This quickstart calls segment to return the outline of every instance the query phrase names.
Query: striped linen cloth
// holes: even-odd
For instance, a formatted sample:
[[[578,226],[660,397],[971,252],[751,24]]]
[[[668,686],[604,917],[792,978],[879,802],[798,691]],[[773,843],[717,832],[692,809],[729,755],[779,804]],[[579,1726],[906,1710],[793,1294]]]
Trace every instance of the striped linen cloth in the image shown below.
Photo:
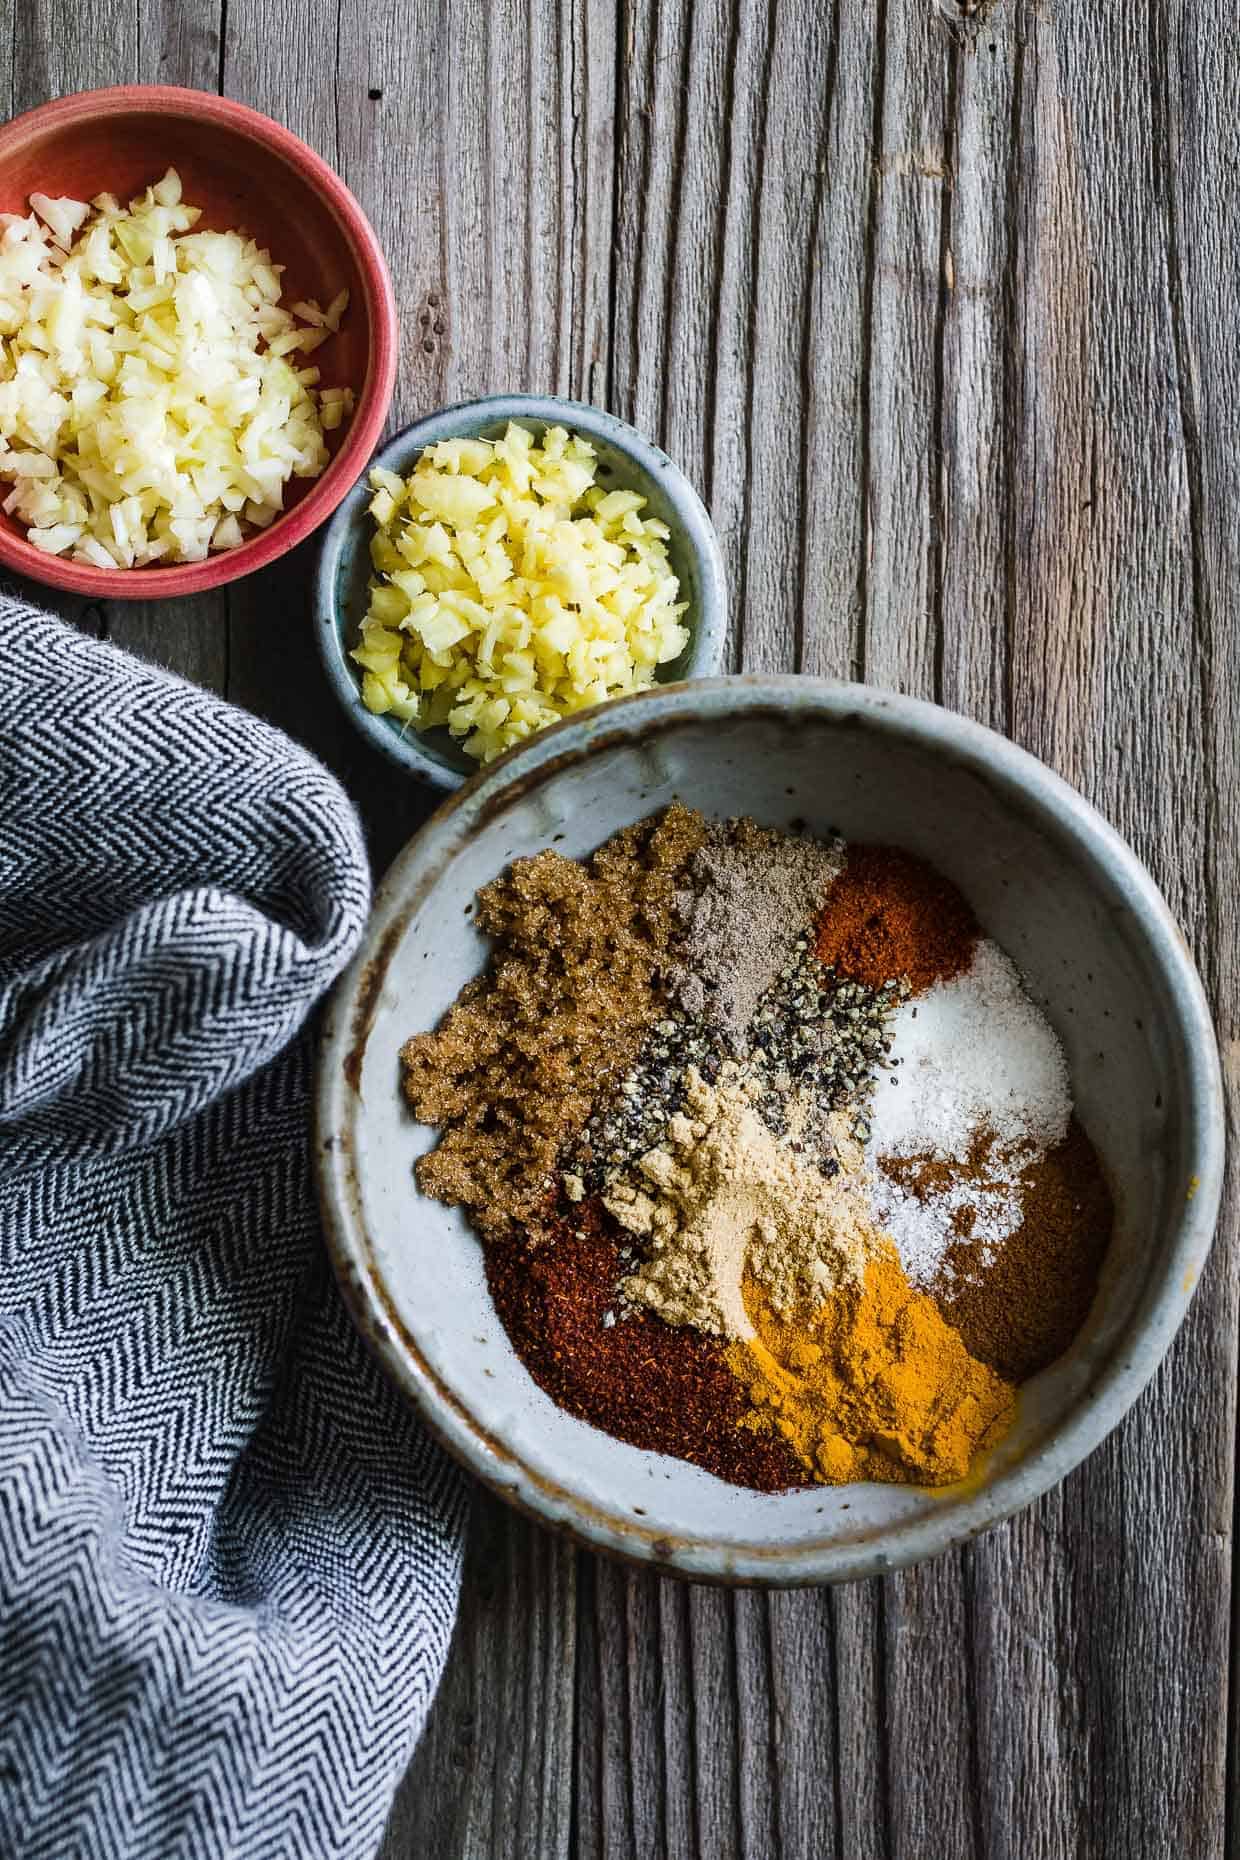
[[[238,1860],[371,1856],[443,1667],[458,1594],[462,1487],[368,1358],[340,1305],[320,1241],[310,1176],[311,1010],[357,946],[369,904],[366,856],[355,815],[332,777],[296,745],[248,715],[8,597],[0,597],[0,1853],[8,1860]]]

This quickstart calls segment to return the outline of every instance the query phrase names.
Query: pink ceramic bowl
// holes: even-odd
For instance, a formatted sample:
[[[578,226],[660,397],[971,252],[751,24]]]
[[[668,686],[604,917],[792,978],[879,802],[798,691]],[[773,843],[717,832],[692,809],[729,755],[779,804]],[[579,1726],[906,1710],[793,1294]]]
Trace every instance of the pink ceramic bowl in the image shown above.
[[[352,386],[357,400],[353,417],[328,438],[334,452],[327,470],[315,481],[293,480],[285,491],[285,511],[270,527],[239,547],[199,563],[109,571],[50,556],[26,542],[23,526],[0,513],[0,564],[30,578],[97,598],[149,599],[191,593],[235,580],[275,560],[315,530],[335,509],[364,468],[383,427],[393,391],[399,331],[391,282],[377,237],[352,194],[319,156],[286,128],[244,106],[205,92],[168,86],[134,86],[70,95],[36,109],[0,128],[0,211],[25,212],[31,192],[90,198],[106,189],[127,200],[172,166],[181,174],[186,201],[203,209],[202,228],[245,231],[284,265],[285,302],[312,297],[325,304],[347,287],[351,300],[340,333],[313,352],[324,385]]]

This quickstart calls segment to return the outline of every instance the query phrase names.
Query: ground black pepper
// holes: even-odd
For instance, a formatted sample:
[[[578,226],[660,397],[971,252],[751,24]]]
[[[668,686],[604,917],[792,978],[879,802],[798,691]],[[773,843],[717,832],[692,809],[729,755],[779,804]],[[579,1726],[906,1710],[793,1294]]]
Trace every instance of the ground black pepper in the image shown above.
[[[862,1142],[869,1133],[863,1112],[872,1095],[876,1068],[886,1063],[889,1021],[907,991],[903,981],[890,980],[876,990],[838,977],[814,956],[807,936],[799,938],[791,956],[762,995],[746,1031],[747,1064],[763,1091],[757,1107],[772,1134],[784,1138],[790,1128],[790,1100],[795,1094],[811,1112],[796,1145],[832,1170],[834,1146],[826,1125],[830,1112],[849,1104],[856,1109],[856,1132]],[[686,1075],[691,1066],[711,1085],[730,1051],[723,1032],[707,1020],[671,1007],[649,1031],[634,1066],[601,1097],[566,1165],[594,1192],[658,1144],[670,1118],[684,1107]]]
[[[814,1106],[815,1124],[804,1132],[808,1146],[829,1157],[832,1147],[825,1127],[829,1112],[850,1105],[857,1111],[853,1126],[860,1141],[869,1136],[864,1111],[873,1094],[876,1069],[884,1063],[891,1044],[887,1026],[908,989],[901,979],[889,979],[876,989],[844,979],[818,960],[804,936],[761,1000],[750,1028],[750,1062],[765,1088],[760,1110],[772,1133],[782,1137],[788,1130],[788,1097],[799,1093]]]
[[[715,1081],[726,1053],[720,1032],[699,1019],[671,1009],[651,1028],[634,1064],[615,1086],[603,1093],[570,1157],[569,1166],[579,1172],[591,1193],[602,1187],[606,1177],[621,1171],[656,1145],[670,1118],[684,1107],[687,1072],[693,1066],[709,1084]]]

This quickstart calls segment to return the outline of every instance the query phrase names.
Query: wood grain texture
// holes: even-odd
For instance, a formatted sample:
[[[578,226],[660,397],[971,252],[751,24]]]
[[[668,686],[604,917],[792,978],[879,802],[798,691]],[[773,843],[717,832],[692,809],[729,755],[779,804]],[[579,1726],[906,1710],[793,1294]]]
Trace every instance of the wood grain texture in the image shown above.
[[[1205,377],[1182,304],[1190,295],[1172,235],[1179,219],[1198,264],[1235,269],[1235,184],[1208,194],[1207,176],[1228,175],[1229,143],[1197,114],[1235,52],[1209,10],[1152,5],[1117,16],[1014,4],[952,22],[938,8],[746,8],[633,13],[651,54],[627,66],[620,171],[641,194],[641,269],[617,263],[617,386],[638,418],[705,463],[737,593],[740,663],[862,670],[872,681],[943,700],[1010,731],[1087,790],[1148,857],[1191,930],[1221,1005],[1235,1001],[1236,907],[1216,862],[1236,843],[1236,750],[1212,721],[1235,710],[1234,671],[1218,639],[1218,592],[1238,587],[1227,513],[1235,491],[1227,449],[1211,468],[1227,478],[1206,501],[1202,400],[1234,405],[1234,329],[1219,379]],[[726,1697],[750,1699],[748,1739],[724,1713],[704,1767],[669,1739],[631,1797],[663,1804],[637,1843],[638,1852],[747,1853],[753,1828],[769,1853],[1032,1855],[1222,1853],[1231,1540],[1235,1279],[1234,1206],[1210,1275],[1170,1362],[1127,1426],[1058,1492],[1015,1523],[936,1565],[831,1598],[793,1596],[755,1633],[746,1597],[723,1603],[716,1647],[746,1650]],[[778,1740],[756,1788],[750,1768],[774,1669],[790,1672],[782,1719],[806,1738],[789,1763]],[[658,1662],[689,1676],[688,1722],[719,1711],[712,1678],[687,1656],[672,1604]],[[716,274],[715,320],[697,354],[676,345],[693,320],[699,266]],[[624,1765],[642,1774],[641,1686],[612,1674],[611,1692],[628,1705]],[[676,1846],[666,1837],[677,1795],[728,1807]],[[704,170],[719,177],[716,214],[664,194]],[[651,1657],[623,1637],[609,1602],[593,1632],[632,1668]],[[582,1852],[626,1851],[619,1808]],[[682,363],[667,372],[696,402],[656,398],[668,345]],[[618,1753],[602,1751],[592,1767],[605,1778]],[[718,150],[690,124],[718,125]],[[808,209],[798,184],[819,167]]]
[[[512,1854],[518,1860],[543,1860],[568,1852],[573,1782],[572,1678],[576,1656],[575,1552],[565,1543],[537,1529],[517,1525],[505,1506],[480,1490],[476,1493],[463,1599],[449,1664],[427,1729],[394,1804],[380,1860],[408,1860],[409,1856]]]
[[[111,0],[97,7],[56,5],[50,0],[12,0],[0,9],[0,42],[12,44],[8,94],[11,115],[68,92],[120,83],[163,82],[215,89],[218,70],[218,7],[208,6],[189,13],[173,0]],[[223,692],[227,681],[226,597],[222,592],[162,603],[97,602],[31,585],[26,593],[86,629],[181,672],[200,684]]]
[[[142,77],[222,88],[283,118],[340,169],[374,221],[391,260],[404,326],[394,426],[440,403],[504,388],[552,389],[606,402],[660,438],[705,490],[733,582],[733,662],[858,677],[932,697],[1006,731],[1083,787],[1147,860],[1184,925],[1217,1006],[1234,1119],[1240,1080],[1237,849],[1240,845],[1240,457],[1233,434],[1240,395],[1240,38],[1226,10],[1195,0],[1090,7],[1050,0],[560,0],[553,3],[362,0],[0,0],[13,110],[61,90]],[[1041,1504],[962,1551],[886,1582],[768,1597],[683,1588],[570,1550],[479,1494],[457,1641],[430,1727],[393,1809],[382,1860],[1171,1860],[1240,1860],[1228,1798],[1238,1268],[1234,1182],[1215,1254],[1182,1334],[1151,1389],[1105,1447]],[[324,688],[306,640],[307,551],[226,595],[170,606],[65,609],[269,716],[321,753],[357,797],[380,868],[415,826],[426,802],[358,742]]]

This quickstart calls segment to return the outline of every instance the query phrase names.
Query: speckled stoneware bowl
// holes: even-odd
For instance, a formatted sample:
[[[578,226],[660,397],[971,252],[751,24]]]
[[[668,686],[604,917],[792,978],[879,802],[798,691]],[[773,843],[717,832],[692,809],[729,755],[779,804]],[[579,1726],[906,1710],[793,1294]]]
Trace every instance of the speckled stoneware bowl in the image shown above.
[[[610,488],[634,489],[648,500],[646,513],[668,524],[670,560],[688,605],[689,644],[677,660],[658,668],[659,683],[712,676],[721,670],[726,638],[727,607],[724,565],[714,527],[696,491],[675,463],[628,424],[596,407],[553,396],[493,396],[444,409],[402,430],[370,461],[407,477],[425,447],[451,437],[497,438],[514,419],[539,434],[557,424],[588,437],[598,455],[598,481]],[[324,532],[314,586],[314,626],[318,647],[328,678],[354,725],[374,746],[433,787],[456,789],[478,768],[444,727],[421,735],[394,718],[372,715],[361,702],[359,669],[348,656],[366,611],[373,523],[367,512],[372,493],[366,474],[346,497]]]
[[[438,811],[397,861],[380,892],[365,949],[342,983],[326,1019],[318,1094],[318,1165],[330,1246],[357,1323],[438,1436],[488,1485],[543,1520],[599,1547],[697,1579],[784,1584],[865,1577],[943,1550],[1024,1506],[1064,1476],[1114,1427],[1158,1365],[1182,1318],[1210,1247],[1220,1191],[1224,1123],[1216,1048],[1205,1000],[1181,935],[1147,873],[1101,817],[1044,766],[993,733],[940,709],[898,696],[803,678],[737,678],[690,685],[620,701],[546,733],[494,767]],[[1103,1158],[1118,1200],[1117,1234],[1092,1316],[1069,1354],[1022,1391],[1017,1428],[966,1485],[939,1492],[866,1484],[765,1496],[733,1488],[686,1464],[634,1450],[566,1416],[534,1384],[510,1347],[488,1299],[478,1244],[462,1216],[416,1194],[411,1170],[432,1136],[404,1113],[398,1093],[398,1047],[410,1033],[433,1026],[487,954],[468,914],[475,891],[516,857],[550,845],[576,856],[676,796],[716,816],[748,812],[760,821],[901,844],[932,860],[964,890],[985,928],[1013,955],[1065,1044],[1080,1113]]]

